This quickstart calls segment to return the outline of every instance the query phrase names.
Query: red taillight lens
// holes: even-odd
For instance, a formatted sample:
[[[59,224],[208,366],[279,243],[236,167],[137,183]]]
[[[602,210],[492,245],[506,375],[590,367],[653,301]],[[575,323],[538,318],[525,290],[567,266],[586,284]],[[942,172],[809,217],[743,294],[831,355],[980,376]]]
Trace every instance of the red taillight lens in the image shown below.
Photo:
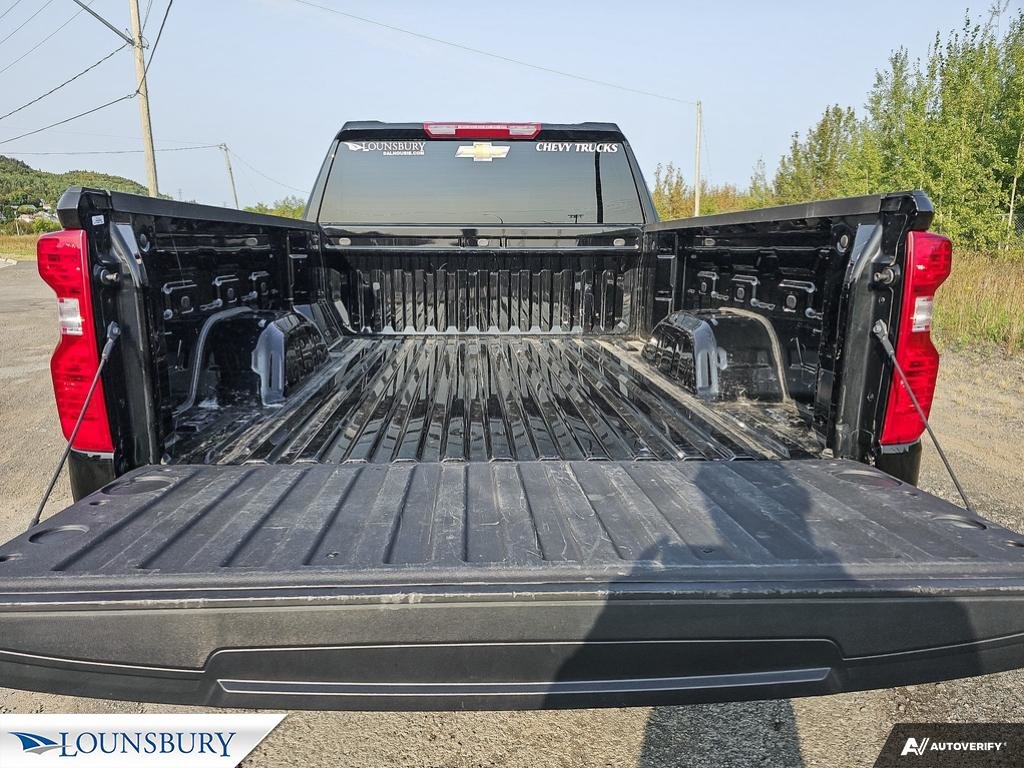
[[[902,301],[898,332],[895,344],[896,356],[925,414],[930,414],[938,372],[939,355],[931,340],[932,308],[934,293],[950,274],[952,265],[952,245],[948,238],[928,232],[910,232],[907,239]],[[916,441],[924,431],[924,425],[899,377],[893,373],[880,443],[889,445],[904,444]]]
[[[423,123],[423,129],[432,138],[446,138],[444,137],[475,139],[534,139],[539,133],[542,126],[538,123]]]
[[[99,364],[99,354],[92,309],[86,234],[84,230],[66,230],[41,236],[37,244],[38,268],[40,276],[57,294],[60,339],[51,359],[51,371],[59,419],[65,438],[70,437]],[[77,450],[97,452],[111,452],[113,448],[102,384],[98,382],[73,446]]]

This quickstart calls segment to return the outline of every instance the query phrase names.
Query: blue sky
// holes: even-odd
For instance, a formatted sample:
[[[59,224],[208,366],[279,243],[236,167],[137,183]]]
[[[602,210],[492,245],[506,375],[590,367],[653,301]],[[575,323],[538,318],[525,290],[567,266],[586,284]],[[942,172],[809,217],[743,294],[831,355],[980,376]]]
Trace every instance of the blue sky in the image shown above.
[[[553,75],[420,39],[285,0],[175,0],[149,76],[154,135],[158,149],[225,142],[252,167],[236,160],[235,172],[242,205],[309,189],[333,133],[347,119],[617,121],[629,138],[651,183],[656,163],[675,161],[689,177],[693,164],[693,107]],[[520,0],[514,3],[316,0],[319,4],[538,65],[704,104],[706,135],[705,175],[715,182],[746,183],[759,157],[772,170],[795,130],[804,130],[833,102],[860,106],[890,51],[900,45],[921,56],[937,31],[960,26],[966,7],[963,2],[894,3],[889,0],[860,0],[855,7],[836,2],[567,2]],[[140,149],[138,105],[130,100],[60,127],[5,144],[6,138],[53,122],[135,90],[133,59],[127,48],[65,89],[0,122],[0,153]],[[95,62],[119,45],[116,36],[84,13],[0,77],[0,114],[23,104]],[[231,200],[227,176],[219,150],[158,152],[161,191],[220,206]],[[76,12],[72,0],[51,0],[46,9],[0,45],[1,70]],[[15,155],[34,166],[56,171],[87,167],[145,180],[142,154],[84,156]],[[0,22],[2,40],[48,0],[22,0]],[[94,0],[92,7],[122,28],[129,25],[125,0]],[[153,0],[146,37],[153,41],[167,0]],[[2,13],[14,0],[0,0]]]

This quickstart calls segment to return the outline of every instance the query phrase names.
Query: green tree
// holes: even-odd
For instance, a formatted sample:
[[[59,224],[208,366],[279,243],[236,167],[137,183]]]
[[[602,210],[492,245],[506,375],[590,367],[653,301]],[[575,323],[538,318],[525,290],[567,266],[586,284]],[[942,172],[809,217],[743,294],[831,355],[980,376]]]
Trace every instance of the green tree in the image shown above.
[[[937,73],[934,84],[935,99],[927,131],[930,172],[922,185],[936,199],[936,224],[953,238],[985,246],[995,245],[999,238],[1000,224],[1007,209],[1008,192],[1003,185],[1010,160],[1001,153],[1000,141],[1002,129],[997,123],[1002,91],[1002,57],[994,19],[973,26],[969,21],[941,47],[936,46],[931,53],[932,65]]]
[[[834,105],[827,108],[819,121],[802,139],[797,132],[792,135],[790,151],[781,158],[774,180],[774,196],[780,203],[790,203],[842,196],[840,168],[847,162],[858,126],[857,119],[853,109]]]
[[[28,229],[30,232],[38,234],[55,231],[61,229],[60,223],[46,219],[34,219],[29,226],[28,224]]]
[[[80,186],[142,194],[146,194],[146,188],[131,180],[117,176],[89,171],[76,170],[63,173],[52,173],[32,168],[22,161],[0,155],[0,211],[9,215],[11,206],[32,206],[33,210],[42,203],[54,206],[62,193],[69,187]]]
[[[652,197],[660,218],[664,220],[671,220],[691,216],[693,212],[693,190],[685,183],[681,171],[672,162],[665,165],[658,164],[655,173],[655,184],[652,193]]]
[[[748,195],[748,207],[753,208],[767,207],[775,204],[775,192],[774,187],[768,179],[765,164],[763,158],[757,161],[750,181]]]
[[[1009,25],[1003,43],[1002,65],[1004,74],[999,109],[995,123],[1002,128],[999,140],[1001,154],[1007,160],[1006,173],[1003,184],[1009,191],[1008,208],[1004,240],[1008,240],[1015,232],[1015,221],[1020,211],[1020,187],[1021,177],[1024,172],[1024,20],[1019,14]]]
[[[260,202],[252,206],[248,206],[243,210],[253,212],[298,219],[302,217],[305,206],[305,200],[293,195],[289,195],[270,204]]]
[[[885,67],[878,71],[861,119],[849,108],[830,106],[805,136],[794,134],[790,149],[781,159],[770,189],[777,201],[784,202],[922,188],[930,195],[936,207],[935,227],[964,245],[987,249],[1013,238],[1018,249],[1024,245],[1015,229],[1021,210],[1019,197],[1024,161],[1024,12],[1018,12],[1009,20],[1000,18],[1005,9],[997,6],[978,22],[967,16],[961,28],[945,35],[937,34],[922,60],[912,60],[905,49],[894,50]]]
[[[713,184],[704,179],[701,185],[701,215],[709,215],[772,205],[772,195],[761,164],[761,180],[752,179],[751,190],[743,190],[732,184]],[[681,170],[672,163],[657,166],[655,174],[655,184],[651,194],[661,220],[670,220],[691,217],[694,211],[694,188],[684,180]]]

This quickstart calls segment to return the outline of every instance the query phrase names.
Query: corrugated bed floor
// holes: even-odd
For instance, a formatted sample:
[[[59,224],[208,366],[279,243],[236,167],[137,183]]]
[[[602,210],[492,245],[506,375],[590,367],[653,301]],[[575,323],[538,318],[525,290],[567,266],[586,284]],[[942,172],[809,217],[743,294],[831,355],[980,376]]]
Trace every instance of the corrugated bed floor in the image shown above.
[[[177,463],[303,463],[420,461],[701,459],[770,458],[801,454],[808,433],[793,409],[761,405],[744,409],[741,418],[730,419],[727,404],[717,412],[652,373],[638,355],[639,344],[607,338],[558,336],[438,336],[388,336],[349,339],[335,352],[328,370],[283,409],[195,409],[181,425],[173,459]]]
[[[770,578],[765,570],[786,568],[799,575],[867,573],[872,568],[892,576],[991,574],[1000,569],[1018,573],[1024,562],[1019,536],[865,466],[843,461],[793,460],[734,462],[526,462],[215,467],[180,466],[140,469],[0,548],[5,577],[86,574],[278,573],[314,569],[410,572],[418,568],[467,570],[514,566],[554,576],[559,569],[593,573],[596,578],[660,568],[694,569],[692,578]]]

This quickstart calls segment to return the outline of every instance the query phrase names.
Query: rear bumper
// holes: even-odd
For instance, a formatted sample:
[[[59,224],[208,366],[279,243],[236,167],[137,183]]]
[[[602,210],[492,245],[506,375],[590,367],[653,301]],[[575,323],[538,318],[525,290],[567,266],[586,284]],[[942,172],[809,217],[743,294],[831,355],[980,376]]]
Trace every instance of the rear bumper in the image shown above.
[[[818,695],[971,676],[1024,666],[1024,583],[976,585],[970,594],[938,584],[929,596],[900,595],[886,589],[834,589],[821,586],[796,594],[780,584],[778,594],[749,596],[748,584],[719,589],[717,598],[698,597],[691,587],[672,590],[643,584],[547,589],[523,585],[516,591],[361,590],[292,597],[250,594],[202,599],[144,595],[50,597],[0,605],[0,685],[83,696],[211,706],[305,709],[437,710],[559,708],[675,704]]]

